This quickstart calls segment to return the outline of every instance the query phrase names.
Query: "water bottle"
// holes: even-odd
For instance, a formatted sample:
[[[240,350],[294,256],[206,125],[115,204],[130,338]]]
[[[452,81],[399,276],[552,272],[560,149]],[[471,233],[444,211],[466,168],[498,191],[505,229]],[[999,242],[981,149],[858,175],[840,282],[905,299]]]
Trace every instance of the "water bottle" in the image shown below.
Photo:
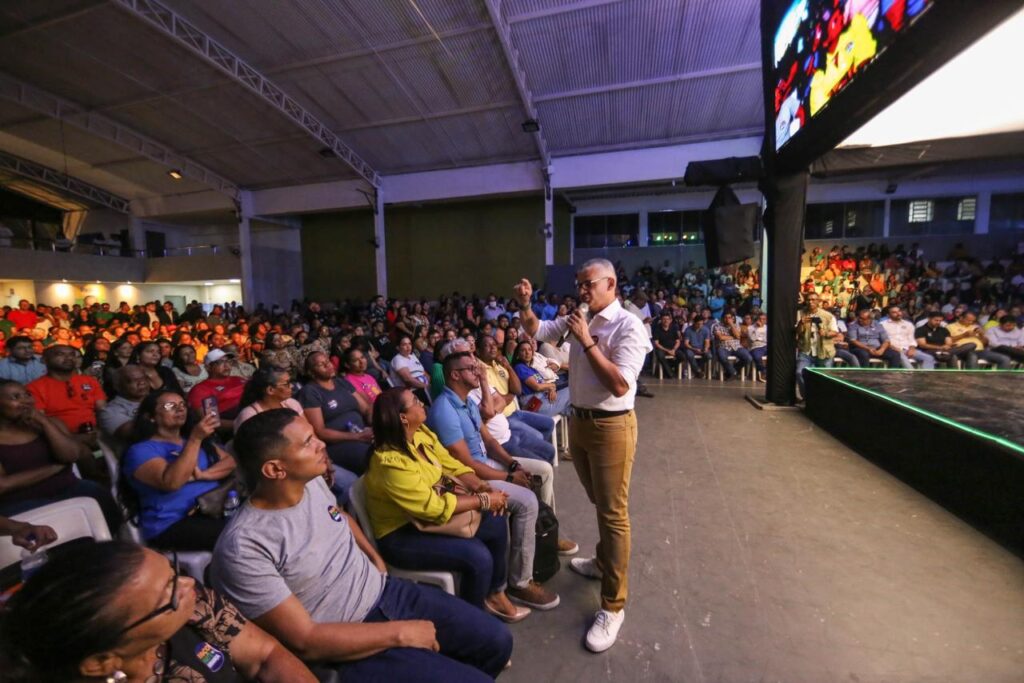
[[[230,518],[236,513],[241,504],[240,498],[236,490],[230,490],[225,501],[224,506],[223,514],[225,518]]]
[[[348,421],[346,424],[347,431],[354,433],[363,433],[364,429],[352,421]]]
[[[24,548],[21,553],[20,569],[21,571],[21,578],[24,583],[27,580],[47,563],[48,557],[46,550],[41,549],[34,552]]]

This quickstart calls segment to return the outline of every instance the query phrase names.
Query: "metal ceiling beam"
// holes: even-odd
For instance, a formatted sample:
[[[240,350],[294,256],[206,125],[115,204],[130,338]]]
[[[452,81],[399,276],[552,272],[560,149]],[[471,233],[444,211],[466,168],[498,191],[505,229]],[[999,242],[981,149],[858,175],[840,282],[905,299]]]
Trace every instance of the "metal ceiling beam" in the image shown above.
[[[538,103],[547,101],[572,98],[644,87],[674,83],[759,70],[761,66],[760,62],[747,63],[698,71],[620,83],[614,83],[598,86],[545,94],[535,96],[533,101]]]
[[[128,214],[130,210],[130,201],[107,191],[67,175],[54,169],[0,151],[0,170],[6,170],[21,176],[38,182],[121,213]]]
[[[578,11],[594,7],[615,4],[620,4],[624,0],[584,0],[579,2],[563,4],[558,6],[544,9],[526,12],[508,17],[507,21],[511,24]]]
[[[513,45],[510,26],[503,16],[500,7],[500,0],[484,0],[508,66],[512,75],[527,119],[538,120],[537,112],[532,95],[527,84],[525,73],[520,63],[518,51]],[[550,165],[550,156],[545,138],[541,129],[532,135],[545,171]]]
[[[314,115],[253,67],[195,26],[156,0],[115,0],[118,5],[171,38],[254,93],[305,130],[314,138],[329,148],[375,188],[381,185],[380,175],[364,160]]]
[[[234,198],[238,197],[239,188],[235,184],[190,158],[173,150],[161,143],[98,113],[91,112],[84,106],[56,96],[0,72],[0,97],[57,120],[73,125],[101,138],[114,142],[140,155],[171,169],[179,170],[184,176],[202,183]]]

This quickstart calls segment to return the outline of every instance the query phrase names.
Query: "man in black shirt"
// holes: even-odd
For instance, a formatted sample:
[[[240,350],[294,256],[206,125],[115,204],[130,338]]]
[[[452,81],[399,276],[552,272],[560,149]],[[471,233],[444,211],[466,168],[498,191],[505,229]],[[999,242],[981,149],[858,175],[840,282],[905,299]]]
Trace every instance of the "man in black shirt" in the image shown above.
[[[944,316],[940,311],[932,311],[929,315],[926,323],[916,329],[915,336],[918,348],[933,355],[937,363],[943,363],[952,368],[956,368],[958,359],[966,360],[968,354],[974,350],[976,345],[972,343],[964,343],[954,347],[950,333],[942,324]]]
[[[652,331],[656,361],[661,368],[664,376],[671,377],[675,368],[681,357],[679,351],[681,344],[681,335],[678,327],[672,318],[671,311],[665,310],[660,315],[659,324],[654,327]]]

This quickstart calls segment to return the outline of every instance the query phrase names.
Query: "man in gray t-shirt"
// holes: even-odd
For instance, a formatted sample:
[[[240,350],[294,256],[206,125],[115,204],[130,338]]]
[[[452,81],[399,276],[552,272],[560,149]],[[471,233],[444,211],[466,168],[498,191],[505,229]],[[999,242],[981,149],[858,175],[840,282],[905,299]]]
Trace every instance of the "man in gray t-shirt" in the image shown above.
[[[115,378],[115,387],[118,394],[97,415],[99,428],[102,434],[119,455],[125,450],[131,435],[139,406],[151,390],[149,380],[143,368],[138,365],[126,365],[117,371]]]
[[[442,592],[388,576],[385,563],[353,519],[340,510],[322,477],[330,465],[324,442],[317,439],[310,423],[287,408],[261,412],[242,424],[234,439],[236,458],[252,494],[218,539],[211,568],[212,585],[237,605],[243,614],[276,637],[304,660],[332,663],[346,680],[489,681],[499,674],[510,657],[513,639],[506,626],[472,605]]]
[[[384,588],[385,575],[358,546],[348,522],[350,518],[341,511],[323,478],[318,477],[306,484],[304,495],[298,505],[284,509],[265,510],[246,502],[222,533],[217,544],[211,570],[214,585],[236,604],[246,616],[255,619],[270,611],[294,594],[316,622],[361,622],[377,602]]]

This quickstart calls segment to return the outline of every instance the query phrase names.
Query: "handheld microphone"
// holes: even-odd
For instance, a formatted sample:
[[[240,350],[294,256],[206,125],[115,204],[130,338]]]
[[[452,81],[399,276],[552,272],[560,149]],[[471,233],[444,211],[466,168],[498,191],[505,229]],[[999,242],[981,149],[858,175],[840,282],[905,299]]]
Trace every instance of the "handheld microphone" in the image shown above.
[[[589,305],[585,302],[579,304],[576,310],[583,316],[585,320],[589,320]],[[557,346],[560,347],[566,342],[571,334],[568,328],[559,340]]]

